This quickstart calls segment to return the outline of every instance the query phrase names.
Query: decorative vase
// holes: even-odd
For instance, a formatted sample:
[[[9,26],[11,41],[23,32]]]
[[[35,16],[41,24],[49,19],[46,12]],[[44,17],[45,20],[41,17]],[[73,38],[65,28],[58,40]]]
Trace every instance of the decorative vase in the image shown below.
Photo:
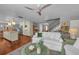
[[[37,36],[39,37],[42,37],[42,33],[40,32],[39,31]]]

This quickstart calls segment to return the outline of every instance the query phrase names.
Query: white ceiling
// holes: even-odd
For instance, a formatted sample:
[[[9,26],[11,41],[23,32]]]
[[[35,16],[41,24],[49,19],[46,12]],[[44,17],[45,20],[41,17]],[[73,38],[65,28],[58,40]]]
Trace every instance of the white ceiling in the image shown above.
[[[50,6],[46,8],[42,11],[42,16],[39,16],[36,12],[29,10],[23,7],[27,6],[33,8],[35,8],[36,10],[37,6],[36,4],[29,4],[31,5],[27,4],[3,4],[1,5],[0,6],[0,18],[1,20],[6,18],[9,17],[14,17],[21,16],[27,19],[28,20],[37,21],[37,22],[41,20],[48,19],[52,19],[50,18],[54,19],[57,18],[61,17],[59,18],[64,17],[70,17],[75,19],[79,19],[79,4],[53,4]],[[43,6],[45,5],[41,5],[41,7]]]

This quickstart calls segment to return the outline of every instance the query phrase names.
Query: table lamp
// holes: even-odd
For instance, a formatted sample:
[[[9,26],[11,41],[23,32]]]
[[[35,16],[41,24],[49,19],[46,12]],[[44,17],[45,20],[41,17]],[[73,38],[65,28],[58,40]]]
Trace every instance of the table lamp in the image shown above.
[[[78,32],[77,28],[70,28],[69,30],[70,36],[72,39],[76,39],[77,32]]]
[[[17,24],[13,21],[12,24],[13,25]]]
[[[8,22],[8,26],[11,26],[11,24],[12,23]]]
[[[49,29],[48,28],[49,24],[47,23],[45,23],[44,26],[45,27],[44,30],[46,32],[48,32]]]

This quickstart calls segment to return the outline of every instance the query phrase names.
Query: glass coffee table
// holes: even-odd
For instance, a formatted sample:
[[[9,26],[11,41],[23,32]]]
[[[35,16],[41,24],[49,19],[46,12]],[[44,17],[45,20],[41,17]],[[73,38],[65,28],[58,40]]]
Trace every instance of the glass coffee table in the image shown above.
[[[50,52],[48,48],[42,44],[40,46],[41,50],[40,54],[37,53],[37,47],[35,43],[33,44],[29,44],[29,45],[24,47],[23,49],[22,47],[21,54],[23,55],[49,55],[49,51]],[[29,50],[29,46],[31,46],[32,45],[36,48],[32,51]]]

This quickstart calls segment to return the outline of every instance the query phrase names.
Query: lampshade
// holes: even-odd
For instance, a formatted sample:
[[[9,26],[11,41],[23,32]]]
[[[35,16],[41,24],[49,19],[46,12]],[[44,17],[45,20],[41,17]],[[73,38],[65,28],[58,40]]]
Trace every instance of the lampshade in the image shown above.
[[[13,25],[17,24],[13,21],[12,24]]]
[[[77,34],[77,30],[78,32],[77,28],[70,28],[69,31],[70,34]]]
[[[46,23],[44,24],[45,28],[45,31],[48,31],[48,25],[50,24]]]
[[[64,26],[67,26],[68,24],[67,20],[66,22],[65,20],[63,23]]]
[[[8,22],[8,26],[11,26],[11,24],[12,23]]]
[[[45,28],[45,30],[48,30],[48,25],[46,25]]]

